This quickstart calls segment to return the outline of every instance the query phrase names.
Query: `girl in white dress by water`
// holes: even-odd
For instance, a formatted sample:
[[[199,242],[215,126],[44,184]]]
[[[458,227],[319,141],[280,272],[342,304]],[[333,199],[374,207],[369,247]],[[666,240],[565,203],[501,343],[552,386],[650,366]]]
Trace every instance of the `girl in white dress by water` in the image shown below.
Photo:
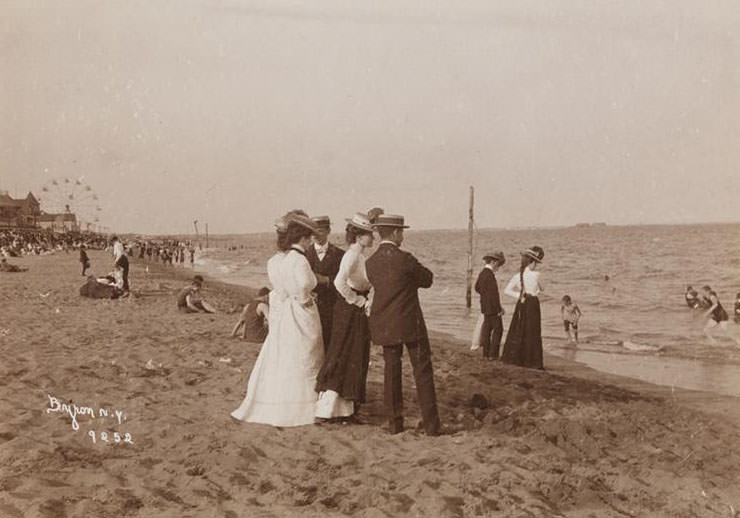
[[[277,426],[298,426],[313,423],[317,398],[315,388],[316,376],[323,361],[324,353],[319,314],[311,292],[318,283],[304,254],[316,225],[309,218],[300,214],[290,213],[278,224],[278,252],[267,263],[268,276],[273,288],[270,297],[269,331],[249,378],[246,397],[238,409],[231,414],[234,418],[248,422],[261,423]]]

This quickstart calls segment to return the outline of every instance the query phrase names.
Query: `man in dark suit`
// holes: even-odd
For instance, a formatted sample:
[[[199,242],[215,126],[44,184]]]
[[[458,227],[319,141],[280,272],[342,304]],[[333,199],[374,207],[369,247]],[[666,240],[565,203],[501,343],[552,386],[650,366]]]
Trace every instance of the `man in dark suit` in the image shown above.
[[[328,216],[319,216],[312,219],[318,228],[314,236],[314,245],[306,249],[306,257],[317,278],[318,283],[315,289],[317,297],[317,306],[321,322],[324,347],[326,353],[331,337],[332,322],[334,305],[338,295],[334,284],[334,280],[339,270],[344,251],[328,242],[328,237],[330,233],[330,220]]]
[[[505,262],[504,252],[495,252],[489,255],[484,256],[485,265],[479,275],[475,285],[475,290],[480,296],[481,312],[484,318],[481,330],[481,344],[483,351],[483,357],[488,360],[498,359],[501,340],[503,332],[502,316],[505,312],[501,305],[498,286],[495,273]]]
[[[420,264],[413,255],[400,249],[403,238],[404,220],[402,216],[384,214],[377,217],[375,225],[382,240],[377,250],[366,262],[367,275],[375,291],[370,310],[369,324],[373,343],[383,346],[385,368],[384,381],[384,400],[389,419],[389,430],[393,434],[403,431],[402,362],[403,344],[407,347],[413,370],[426,435],[440,435],[441,429],[436,402],[430,344],[418,296],[418,288],[427,288],[432,285],[433,273]]]

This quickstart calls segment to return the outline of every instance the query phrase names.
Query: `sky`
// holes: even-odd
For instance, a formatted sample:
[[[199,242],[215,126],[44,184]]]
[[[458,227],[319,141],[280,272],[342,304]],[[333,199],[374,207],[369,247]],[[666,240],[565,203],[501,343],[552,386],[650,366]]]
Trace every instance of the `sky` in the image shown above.
[[[114,231],[153,234],[190,232],[196,219],[212,233],[268,232],[279,215],[294,207],[338,221],[375,206],[404,215],[411,228],[466,228],[469,186],[475,186],[477,227],[548,226],[594,221],[622,224],[739,221],[740,213],[740,1],[630,0],[383,1],[111,0],[106,1],[4,0],[0,7],[0,189],[22,197],[30,190],[48,202],[57,193],[41,191],[56,177],[79,181],[97,195],[99,223]]]

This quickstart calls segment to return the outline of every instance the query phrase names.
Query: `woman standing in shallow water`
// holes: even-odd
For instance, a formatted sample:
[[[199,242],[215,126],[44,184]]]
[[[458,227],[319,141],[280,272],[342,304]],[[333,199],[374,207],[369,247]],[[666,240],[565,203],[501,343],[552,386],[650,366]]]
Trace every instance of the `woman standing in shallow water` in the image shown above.
[[[538,296],[543,291],[540,279],[540,272],[536,270],[544,256],[544,250],[538,246],[534,246],[522,252],[520,272],[513,276],[504,290],[504,294],[518,299],[507,334],[502,357],[503,362],[526,367],[543,369],[543,354],[541,332],[541,314]]]

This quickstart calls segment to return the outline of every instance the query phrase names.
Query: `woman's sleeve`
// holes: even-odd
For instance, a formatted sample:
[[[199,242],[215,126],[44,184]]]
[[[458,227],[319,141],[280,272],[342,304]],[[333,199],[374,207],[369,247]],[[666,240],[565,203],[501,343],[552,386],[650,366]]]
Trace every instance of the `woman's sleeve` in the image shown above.
[[[298,302],[305,303],[312,299],[311,294],[312,290],[317,286],[317,280],[312,270],[308,261],[304,256],[300,255],[295,266],[295,280],[302,299]]]
[[[338,272],[334,280],[334,286],[342,297],[350,304],[356,304],[359,298],[359,297],[348,284],[347,281],[356,263],[356,255],[352,249],[346,252],[342,258]]]
[[[520,278],[519,274],[515,274],[510,280],[505,288],[504,293],[509,296],[515,298],[519,298],[521,293],[521,287]]]

